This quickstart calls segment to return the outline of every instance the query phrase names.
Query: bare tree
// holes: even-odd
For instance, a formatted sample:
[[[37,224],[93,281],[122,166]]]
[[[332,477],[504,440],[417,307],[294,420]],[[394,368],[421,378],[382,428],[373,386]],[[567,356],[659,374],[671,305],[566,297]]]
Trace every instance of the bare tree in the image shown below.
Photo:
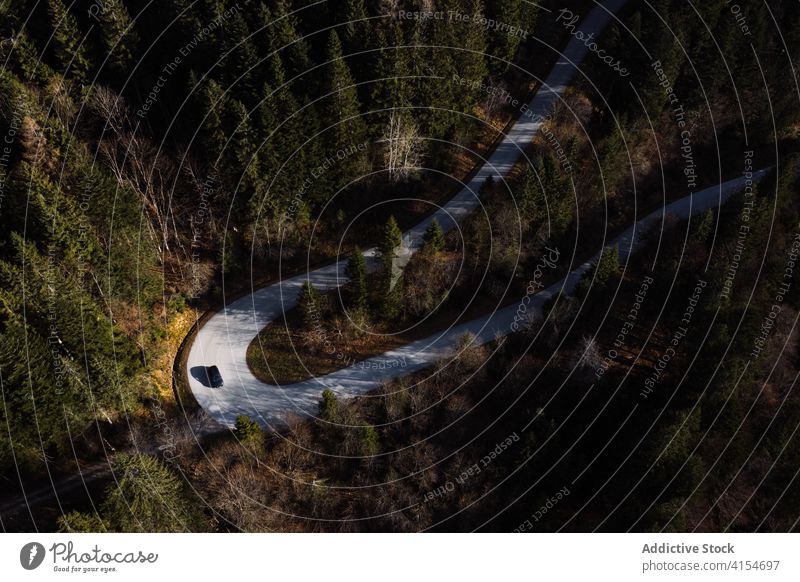
[[[420,166],[423,158],[422,147],[416,126],[411,122],[399,111],[393,110],[390,116],[386,134],[381,143],[387,144],[384,156],[386,167],[392,180],[399,181],[406,179]]]
[[[191,207],[188,201],[175,196],[174,189],[181,170],[166,154],[141,133],[139,126],[132,123],[125,102],[110,89],[99,87],[93,91],[90,103],[93,110],[103,123],[103,136],[98,147],[118,183],[130,188],[137,194],[150,219],[148,225],[151,235],[161,251],[168,253],[172,251],[171,244],[175,243],[182,248],[188,260],[189,256],[181,239],[178,224],[190,221]],[[203,193],[203,185],[197,175],[197,169],[189,162],[184,169],[188,176],[194,180],[198,193]]]
[[[488,92],[482,103],[482,107],[488,120],[491,121],[502,111],[507,101],[509,94],[505,83],[501,82],[494,87],[494,90]]]
[[[455,261],[452,256],[442,253],[419,252],[412,258],[404,273],[404,290],[406,305],[412,315],[419,316],[426,314],[439,307],[447,298],[448,291],[452,288],[457,273]]]
[[[573,367],[577,371],[583,372],[596,370],[604,362],[597,342],[595,338],[588,335],[584,335],[581,340],[577,349],[574,355],[573,363]]]

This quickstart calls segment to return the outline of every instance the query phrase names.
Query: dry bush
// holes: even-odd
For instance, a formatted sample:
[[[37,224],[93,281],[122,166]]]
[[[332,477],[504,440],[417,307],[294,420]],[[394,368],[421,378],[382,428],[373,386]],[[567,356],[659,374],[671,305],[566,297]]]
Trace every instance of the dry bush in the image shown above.
[[[423,251],[416,254],[405,268],[404,275],[404,286],[405,304],[412,317],[420,317],[436,309],[446,298],[448,292],[453,286],[458,265],[457,256],[453,253],[439,253]]]

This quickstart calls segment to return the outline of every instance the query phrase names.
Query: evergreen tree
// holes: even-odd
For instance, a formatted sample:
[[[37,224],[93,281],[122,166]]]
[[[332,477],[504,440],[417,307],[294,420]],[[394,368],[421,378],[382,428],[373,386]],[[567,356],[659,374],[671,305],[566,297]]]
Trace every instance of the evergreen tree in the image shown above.
[[[710,208],[698,218],[694,219],[694,232],[692,237],[696,242],[705,243],[712,231],[714,224],[714,213]]]
[[[290,191],[286,185],[287,173],[278,174],[280,163],[278,144],[281,138],[276,115],[277,106],[270,85],[265,83],[262,89],[262,99],[256,109],[254,129],[256,136],[254,141],[258,144],[258,174],[260,178],[257,182],[257,188],[251,201],[250,217],[252,221],[268,218],[275,212],[276,200],[280,193]]]
[[[364,256],[358,247],[355,247],[349,257],[345,272],[350,282],[351,294],[351,305],[353,309],[363,312],[366,312],[368,295],[366,279],[366,265]]]
[[[374,426],[370,425],[367,425],[362,428],[361,435],[361,454],[364,456],[373,456],[377,454],[380,448],[380,442],[378,433]]]
[[[387,221],[384,230],[384,234],[380,246],[380,252],[381,256],[384,261],[392,261],[398,256],[397,253],[402,243],[402,232],[392,214]]]
[[[660,16],[669,22],[668,17],[672,12],[669,5],[669,0],[654,0],[651,4],[652,12],[649,16],[642,19],[642,39],[653,60],[660,61],[666,79],[673,84],[677,83],[680,62],[679,58],[680,50],[672,33],[661,20]],[[657,75],[653,71],[649,63],[639,71],[640,78],[638,84],[633,80],[637,87],[641,87],[639,91],[646,110],[651,118],[657,118],[663,110],[667,102],[667,96]]]
[[[29,81],[35,81],[39,83],[45,83],[52,77],[53,73],[52,69],[40,59],[40,53],[25,30],[21,30],[17,34],[14,45],[12,56],[23,76],[24,80]]]
[[[52,40],[54,48],[54,54],[58,64],[60,75],[72,77],[79,85],[85,85],[88,79],[89,63],[86,53],[86,49],[83,43],[84,37],[79,28],[75,17],[69,13],[61,0],[48,0],[48,12],[52,29]]]
[[[426,32],[419,23],[415,29],[413,40],[415,45],[420,45],[411,61],[413,67],[412,74],[419,77],[445,77],[443,78],[429,78],[420,84],[420,89],[414,103],[427,105],[431,108],[423,112],[427,134],[444,138],[456,124],[458,118],[450,111],[459,111],[458,95],[461,91],[456,91],[454,83],[450,82],[455,73],[464,79],[465,75],[456,67],[453,47],[462,46],[463,41],[458,38],[457,31],[462,28],[444,19],[435,19]],[[436,145],[432,145],[432,149],[439,149]]]
[[[489,68],[495,75],[503,74],[513,61],[522,38],[520,34],[513,34],[508,30],[497,27],[490,29],[490,39],[489,54],[494,58],[489,58]],[[492,8],[487,17],[505,25],[522,29],[522,0],[504,0],[501,2],[486,4]]]
[[[435,217],[427,228],[423,236],[424,247],[435,253],[441,252],[445,246],[445,239],[444,234],[436,218]]]
[[[465,49],[454,51],[453,57],[455,69],[461,77],[479,84],[488,76],[488,69],[486,64],[487,40],[487,30],[479,21],[482,16],[482,0],[472,0],[469,11],[472,16],[469,24],[465,24],[458,43],[454,45]],[[459,91],[455,105],[457,110],[471,114],[482,96],[479,88]],[[458,33],[462,26],[455,26],[451,24]],[[468,123],[465,118],[462,123]]]
[[[101,514],[112,532],[182,532],[203,530],[204,522],[200,513],[192,504],[179,477],[157,459],[143,454],[125,454],[116,456],[114,462],[115,484],[109,487],[106,498],[101,507]]]
[[[331,126],[338,121],[351,117],[357,117],[360,112],[360,106],[354,85],[354,81],[346,61],[343,57],[341,43],[337,33],[333,30],[330,34],[326,52],[326,66],[324,76],[324,89],[326,94],[330,94],[329,104],[323,112],[326,120]]]
[[[103,8],[99,12],[101,42],[108,59],[107,63],[114,74],[120,79],[130,73],[130,68],[134,61],[134,56],[137,52],[139,37],[133,27],[129,13],[122,0],[103,0]]]
[[[203,152],[203,158],[216,167],[222,166],[222,157],[227,141],[222,113],[226,110],[227,98],[224,92],[217,82],[212,79],[206,78],[199,89],[194,89],[198,101],[197,109],[203,117],[195,147]],[[190,83],[193,88],[197,86],[196,78],[190,74]]]
[[[308,172],[307,159],[320,159],[318,154],[303,144],[305,140],[317,133],[313,112],[308,110],[304,113],[298,113],[301,106],[285,81],[285,72],[279,55],[273,55],[269,65],[272,86],[277,91],[269,97],[266,87],[264,107],[273,107],[275,123],[271,131],[262,137],[266,139],[271,132],[271,141],[262,147],[274,149],[277,164],[276,171],[282,167],[277,175],[277,180],[270,190],[273,196],[283,198],[276,205],[282,209],[298,190]],[[326,193],[327,174],[315,180],[315,192]],[[326,198],[321,198],[317,201],[324,202]],[[319,139],[312,142],[317,145]]]
[[[604,248],[596,264],[586,272],[576,286],[575,291],[575,296],[581,299],[585,298],[591,289],[603,290],[607,289],[616,278],[619,271],[619,248],[616,246]]]
[[[384,318],[393,320],[399,313],[402,300],[402,286],[398,283],[401,276],[401,268],[395,263],[402,244],[402,234],[394,217],[390,215],[384,230],[384,235],[379,247],[381,266],[381,307]]]
[[[273,43],[270,50],[280,55],[289,74],[289,78],[293,78],[306,72],[311,68],[308,43],[297,33],[295,18],[287,0],[277,0],[274,4],[272,13],[273,19],[269,30]],[[302,85],[313,85],[314,79],[306,77],[304,83],[297,87],[298,91],[302,90]]]
[[[255,47],[246,22],[242,13],[238,12],[225,27],[225,36],[222,46],[223,53],[228,53],[224,63],[223,71],[225,82],[232,92],[242,101],[250,105],[254,104],[257,99],[256,89],[257,83],[256,78],[258,71],[258,54]]]
[[[546,215],[545,211],[546,207],[541,185],[537,173],[532,164],[526,164],[517,179],[514,191],[517,197],[517,202],[523,225],[527,227],[532,225],[536,222],[541,221]]]
[[[226,135],[230,136],[230,142],[225,149],[224,156],[227,162],[223,167],[231,185],[236,188],[237,197],[246,204],[260,188],[259,184],[263,177],[260,173],[258,163],[256,137],[253,123],[244,104],[235,99],[229,99],[226,114]]]
[[[202,29],[206,21],[206,16],[201,13],[200,7],[200,3],[195,0],[171,0],[173,1],[161,5],[166,12],[167,17],[170,21],[174,20],[175,24],[174,28],[177,36],[184,38],[191,38],[198,30]]]
[[[529,39],[535,34],[539,13],[539,5],[532,2],[524,1],[520,8],[520,24],[527,34]]]
[[[239,440],[259,439],[263,437],[263,432],[259,424],[246,415],[240,415],[236,417],[235,426],[236,433]]]
[[[57,531],[60,533],[93,533],[106,532],[108,529],[103,519],[97,514],[84,513],[77,511],[72,511],[59,517],[57,521],[58,526]]]
[[[322,419],[330,423],[334,423],[338,421],[339,409],[338,404],[338,400],[334,392],[329,389],[325,389],[322,393],[322,398],[319,403],[319,414]]]
[[[627,160],[627,151],[621,127],[615,125],[599,147],[600,171],[600,195],[597,199],[610,198],[617,194],[618,189],[622,184],[630,170],[630,165]]]
[[[543,194],[546,198],[546,205],[540,206],[543,212],[546,208],[547,214],[541,218],[548,220],[549,238],[556,239],[562,236],[566,231],[573,219],[573,198],[568,180],[562,176],[553,153],[549,152],[538,159],[537,172],[541,180],[539,188],[543,190]]]
[[[339,188],[361,174],[366,159],[363,150],[353,152],[352,148],[366,141],[367,129],[361,114],[360,105],[353,78],[346,62],[342,57],[341,43],[336,32],[332,31],[329,38],[326,56],[327,63],[325,69],[323,81],[323,93],[326,97],[321,105],[321,120],[325,131],[324,136],[328,156],[341,150],[350,152],[329,171],[334,187]]]
[[[601,287],[605,286],[616,277],[619,271],[619,246],[604,248],[595,268],[595,279],[594,284]]]
[[[262,74],[254,79],[259,85],[270,81],[267,76],[267,67],[268,61],[266,58],[268,52],[272,51],[272,35],[274,34],[273,27],[275,24],[272,13],[268,5],[264,2],[259,2],[248,15],[249,16],[250,28],[253,34],[251,40],[258,54],[259,60],[264,59],[259,68]]]
[[[350,53],[362,50],[371,44],[370,39],[372,28],[368,19],[364,0],[341,0],[338,4],[337,8],[339,13],[338,19],[339,23],[344,23],[342,38],[346,49]]]
[[[404,45],[401,26],[397,24],[391,31],[394,37],[392,45],[388,47],[383,31],[379,30],[377,34],[378,44],[381,49],[378,54],[374,79],[382,79],[373,85],[371,97],[371,109],[378,111],[376,115],[381,122],[375,125],[379,128],[389,120],[392,109],[408,107],[412,102],[412,90],[408,78],[411,74],[408,60],[409,54],[408,49],[396,48]]]
[[[321,299],[319,293],[310,281],[306,280],[301,289],[298,298],[298,308],[301,314],[307,331],[312,331],[320,319],[320,301]]]

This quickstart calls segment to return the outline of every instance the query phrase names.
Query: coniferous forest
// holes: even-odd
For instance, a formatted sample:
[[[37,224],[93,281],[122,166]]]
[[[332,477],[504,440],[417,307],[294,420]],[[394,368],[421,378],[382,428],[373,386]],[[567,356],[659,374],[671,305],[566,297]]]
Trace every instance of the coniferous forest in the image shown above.
[[[116,532],[351,532],[482,531],[791,532],[800,524],[800,334],[800,80],[800,4],[794,1],[574,0],[0,0],[0,527],[5,531]],[[550,74],[574,67],[568,82],[549,86]],[[209,358],[209,346],[242,365]],[[464,190],[475,203],[452,202]]]

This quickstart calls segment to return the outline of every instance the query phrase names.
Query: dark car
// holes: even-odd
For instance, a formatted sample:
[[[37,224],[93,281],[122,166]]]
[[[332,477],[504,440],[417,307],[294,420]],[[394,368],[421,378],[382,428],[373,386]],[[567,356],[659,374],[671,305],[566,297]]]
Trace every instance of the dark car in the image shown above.
[[[217,366],[214,365],[207,368],[207,374],[210,387],[216,388],[223,387],[224,383],[220,372]]]

